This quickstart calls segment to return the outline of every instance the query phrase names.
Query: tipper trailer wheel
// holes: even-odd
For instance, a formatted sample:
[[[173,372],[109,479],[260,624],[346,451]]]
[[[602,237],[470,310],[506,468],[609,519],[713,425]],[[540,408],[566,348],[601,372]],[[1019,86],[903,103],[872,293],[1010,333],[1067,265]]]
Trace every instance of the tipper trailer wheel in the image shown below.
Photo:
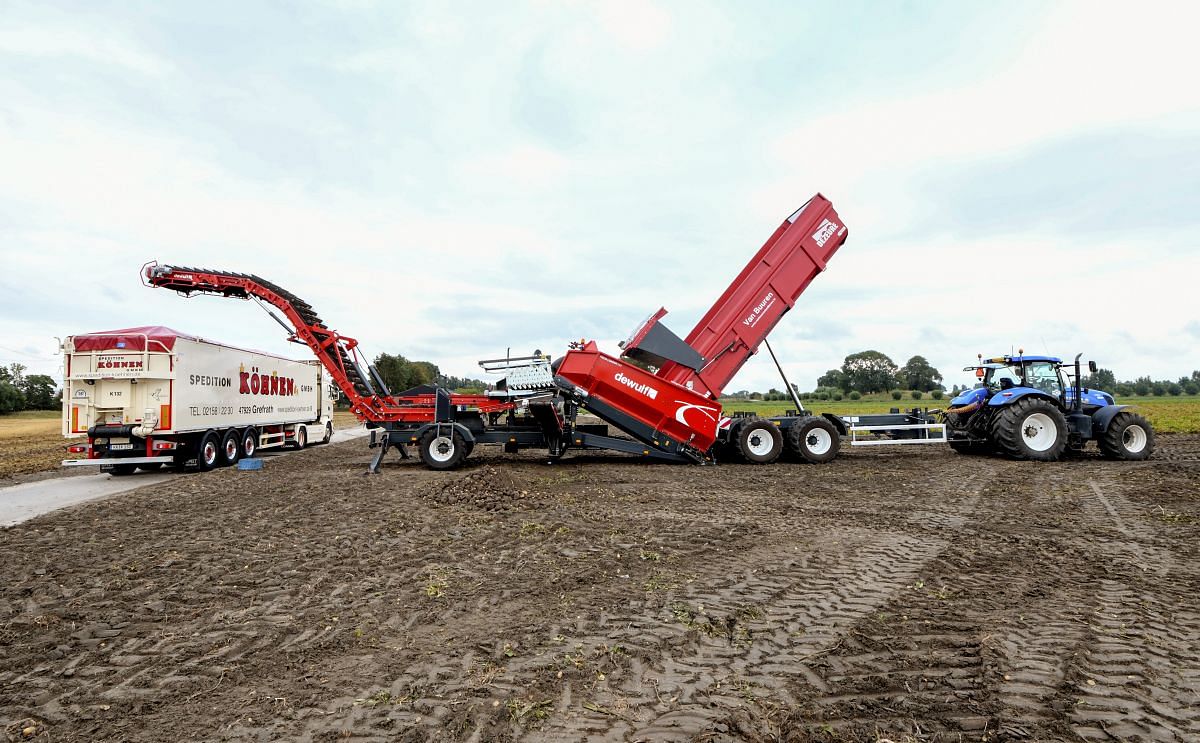
[[[1050,401],[1036,397],[1025,397],[1000,410],[993,424],[992,437],[1000,451],[1015,459],[1038,461],[1056,461],[1061,457],[1067,447],[1067,422],[1061,410]]]
[[[242,442],[242,438],[239,432],[235,429],[231,429],[223,435],[221,446],[221,466],[229,466],[235,464],[240,457]]]
[[[428,432],[421,438],[419,443],[421,460],[429,467],[436,470],[448,470],[458,466],[468,453],[465,442],[459,433],[447,428],[441,431],[435,429]]]
[[[1152,427],[1143,416],[1123,410],[1117,414],[1108,425],[1107,429],[1097,442],[1104,457],[1111,459],[1136,460],[1146,460],[1153,452],[1155,445],[1155,437]]]
[[[768,464],[778,459],[783,450],[783,437],[778,427],[770,420],[759,417],[742,419],[734,433],[734,443],[736,451],[744,461],[754,464]]]
[[[221,439],[215,431],[209,431],[200,439],[197,449],[197,466],[200,471],[209,471],[214,469],[219,465],[221,454]]]
[[[840,450],[840,436],[835,426],[825,418],[818,416],[805,416],[796,420],[787,431],[786,441],[788,449],[802,460],[811,463],[825,463],[835,458]]]

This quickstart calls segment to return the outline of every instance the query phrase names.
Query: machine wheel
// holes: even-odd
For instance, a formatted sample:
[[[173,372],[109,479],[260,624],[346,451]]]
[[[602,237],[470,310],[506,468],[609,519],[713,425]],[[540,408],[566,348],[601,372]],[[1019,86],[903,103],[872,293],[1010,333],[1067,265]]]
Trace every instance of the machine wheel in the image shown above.
[[[243,432],[241,439],[241,458],[250,458],[254,457],[258,450],[259,438],[259,433],[256,428],[250,427]]]
[[[296,449],[301,450],[307,447],[308,444],[306,428],[305,426],[299,426],[294,437],[292,442],[290,443],[290,447]]]
[[[235,464],[240,457],[242,442],[239,432],[235,429],[231,429],[224,434],[221,444],[221,451],[220,462],[221,466],[229,466]]]
[[[437,470],[446,470],[456,468],[466,456],[467,452],[464,440],[459,433],[448,428],[440,432],[436,428],[426,433],[419,442],[420,454],[422,460],[429,468]]]
[[[125,476],[132,475],[137,468],[137,465],[125,463],[127,464],[113,464],[110,473],[114,476]]]
[[[788,430],[786,437],[787,448],[804,462],[813,463],[822,463],[830,461],[835,458],[840,450],[840,436],[835,426],[825,418],[818,416],[805,416],[796,420]]]
[[[197,449],[197,466],[200,471],[207,472],[217,467],[220,461],[221,453],[221,443],[220,439],[215,431],[208,431],[200,440]]]
[[[148,472],[158,471],[163,466],[163,462],[152,462],[150,463],[145,463],[137,465],[137,469]]]
[[[768,464],[778,459],[783,450],[783,438],[778,426],[768,419],[757,417],[742,420],[734,434],[734,439],[739,456],[745,461],[752,464]]]
[[[1067,425],[1065,417],[1058,407],[1046,400],[1035,397],[1027,397],[1013,403],[999,412],[993,424],[992,437],[999,451],[1015,459],[1038,461],[1056,461],[1061,457],[1067,447]]]
[[[318,443],[323,444],[328,444],[332,437],[333,433],[333,429],[332,422],[328,421],[325,427],[324,434],[322,440]]]
[[[1104,434],[1097,441],[1103,456],[1110,459],[1141,460],[1147,459],[1153,452],[1155,445],[1154,431],[1149,423],[1143,416],[1123,410],[1113,418]]]

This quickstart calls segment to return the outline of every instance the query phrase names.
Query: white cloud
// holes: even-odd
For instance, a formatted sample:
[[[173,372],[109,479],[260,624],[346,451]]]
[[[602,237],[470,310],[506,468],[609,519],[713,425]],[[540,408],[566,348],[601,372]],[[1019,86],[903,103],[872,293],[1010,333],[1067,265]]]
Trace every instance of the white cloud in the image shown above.
[[[128,39],[107,33],[61,26],[50,28],[19,24],[13,25],[0,26],[0,54],[49,58],[70,58],[90,64],[115,66],[150,77],[164,77],[173,70],[169,61],[142,49]]]

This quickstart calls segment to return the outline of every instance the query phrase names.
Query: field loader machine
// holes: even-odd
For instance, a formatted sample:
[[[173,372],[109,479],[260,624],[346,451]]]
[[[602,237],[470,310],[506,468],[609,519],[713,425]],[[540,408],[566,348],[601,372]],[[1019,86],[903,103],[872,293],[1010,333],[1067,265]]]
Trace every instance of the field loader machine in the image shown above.
[[[781,224],[685,338],[680,338],[662,324],[665,308],[654,313],[623,343],[620,357],[602,352],[594,341],[576,342],[556,361],[541,354],[480,362],[485,370],[506,376],[485,395],[461,395],[433,386],[393,393],[372,367],[359,356],[356,341],[328,328],[308,303],[271,282],[245,274],[153,264],[143,267],[143,280],[150,286],[172,289],[185,295],[200,293],[260,300],[283,312],[291,339],[308,345],[340,387],[355,414],[373,429],[372,445],[380,448],[371,469],[376,472],[389,448],[416,446],[424,463],[437,470],[457,467],[478,444],[499,444],[509,452],[529,447],[544,448],[553,460],[572,449],[611,449],[662,461],[708,464],[730,455],[751,463],[775,462],[786,449],[805,462],[827,462],[839,452],[839,422],[835,419],[805,414],[797,397],[795,413],[770,419],[752,416],[732,418],[723,414],[719,395],[848,237],[846,227],[828,200],[818,193]],[[579,411],[587,411],[605,423],[592,425],[579,420]],[[625,436],[610,435],[610,426]]]

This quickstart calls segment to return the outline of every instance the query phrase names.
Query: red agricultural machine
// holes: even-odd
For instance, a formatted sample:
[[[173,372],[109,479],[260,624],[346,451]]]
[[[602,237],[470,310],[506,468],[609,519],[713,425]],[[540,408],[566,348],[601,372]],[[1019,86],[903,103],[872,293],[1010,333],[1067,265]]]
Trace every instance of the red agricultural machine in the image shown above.
[[[376,370],[360,357],[356,341],[329,329],[309,304],[275,284],[253,275],[151,264],[142,270],[146,283],[185,294],[202,293],[265,301],[282,311],[292,340],[307,343],[349,401],[353,412],[372,429],[372,445],[381,448],[370,469],[376,473],[388,449],[394,446],[407,458],[407,446],[417,446],[424,462],[434,469],[456,468],[477,444],[501,444],[509,452],[528,447],[545,448],[553,460],[573,449],[611,449],[666,461],[710,463],[729,454],[754,463],[774,462],[787,449],[806,462],[825,462],[837,455],[843,426],[828,418],[806,414],[796,398],[797,413],[770,419],[751,416],[725,417],[719,395],[847,238],[847,230],[829,201],[818,193],[781,224],[684,340],[661,324],[666,309],[655,311],[623,344],[620,358],[601,352],[594,341],[576,343],[556,362],[542,355],[481,361],[484,370],[506,374],[493,391],[483,395],[460,395],[432,385],[392,394]],[[606,422],[591,425],[576,421],[582,409]],[[608,435],[612,425],[630,438]]]

